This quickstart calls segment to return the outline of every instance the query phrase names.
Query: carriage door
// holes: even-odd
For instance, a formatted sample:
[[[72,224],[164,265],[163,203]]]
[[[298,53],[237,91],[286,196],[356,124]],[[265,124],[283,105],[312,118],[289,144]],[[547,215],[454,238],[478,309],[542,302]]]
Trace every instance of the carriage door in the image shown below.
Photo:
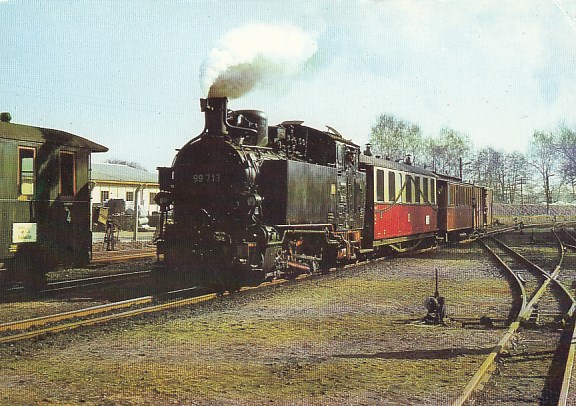
[[[64,251],[64,257],[72,257],[75,255],[79,241],[75,233],[74,227],[77,220],[77,205],[74,201],[76,192],[75,176],[76,172],[75,154],[72,152],[67,152],[61,151],[59,155],[60,177],[59,193],[61,202],[58,208],[58,221],[54,226],[59,227],[61,234],[60,244]]]

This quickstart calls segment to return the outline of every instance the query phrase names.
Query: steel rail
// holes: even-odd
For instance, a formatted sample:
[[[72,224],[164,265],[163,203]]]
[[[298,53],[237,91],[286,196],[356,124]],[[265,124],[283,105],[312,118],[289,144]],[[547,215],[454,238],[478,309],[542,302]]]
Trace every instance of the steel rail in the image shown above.
[[[568,342],[563,343],[567,346],[566,356],[564,360],[564,364],[562,381],[560,389],[560,392],[557,404],[563,406],[568,405],[568,396],[572,378],[572,374],[576,353],[576,315],[574,315],[574,309],[575,303],[573,303],[572,308],[573,313],[569,320],[569,324],[568,325],[570,329],[566,334],[569,338]],[[559,244],[560,250],[561,264],[565,256],[565,248],[567,245],[562,240],[555,230],[552,230]],[[574,237],[569,233],[565,232],[565,234],[574,239]]]
[[[139,315],[157,312],[201,303],[221,297],[231,295],[227,292],[221,295],[214,293],[182,299],[175,300],[123,312],[53,326],[41,329],[0,337],[0,344],[11,343],[44,335],[50,333],[56,333],[76,329],[80,327],[100,324],[114,320],[132,317]],[[147,296],[120,302],[97,306],[38,318],[6,323],[1,331],[37,327],[51,323],[81,317],[88,317],[101,313],[141,304],[147,304],[156,300],[160,297]],[[239,291],[246,291],[273,286],[289,282],[289,280],[282,279],[264,283],[254,287],[243,287]],[[190,290],[189,288],[165,293],[158,296],[164,297],[176,295]],[[307,279],[308,275],[301,275],[293,280]]]
[[[137,271],[106,275],[83,278],[67,280],[63,280],[50,282],[46,285],[46,288],[38,292],[41,294],[49,294],[68,290],[85,288],[100,285],[109,284],[115,282],[123,282],[150,276],[150,270],[146,270],[144,271]],[[4,291],[9,295],[2,299],[9,299],[12,301],[20,295],[27,295],[23,287],[15,287]]]
[[[524,289],[520,290],[524,292],[523,305],[515,320],[509,327],[497,344],[492,350],[473,377],[471,379],[464,389],[462,393],[453,403],[454,406],[464,405],[481,385],[489,379],[489,373],[493,370],[493,366],[503,349],[507,346],[509,342],[523,322],[529,318],[535,305],[546,290],[549,284],[552,283],[561,288],[571,301],[571,305],[570,309],[567,313],[567,317],[573,320],[576,301],[568,289],[561,283],[555,279],[559,274],[564,257],[562,247],[561,250],[562,254],[553,273],[550,274],[539,267],[492,236],[489,237],[505,250],[517,258],[542,274],[546,279],[532,296],[530,300],[526,303]],[[519,281],[514,272],[507,266],[504,267],[514,274],[514,278]],[[574,358],[574,351],[571,347],[571,351],[572,361]],[[568,383],[571,378],[567,377]],[[496,256],[500,262],[500,258]]]
[[[156,251],[155,247],[150,249],[129,250],[119,251],[100,251],[93,254],[90,264],[100,264],[104,263],[124,261],[132,259],[150,258],[156,256]]]
[[[150,303],[154,300],[154,296],[143,296],[145,297],[136,298],[108,304],[99,305],[81,309],[64,312],[52,315],[43,316],[22,320],[4,323],[0,324],[0,332],[5,332],[10,331],[27,329],[42,326],[47,324],[75,318],[80,317],[84,317],[101,313],[107,312],[137,305]]]
[[[89,326],[104,323],[109,321],[132,317],[139,315],[161,311],[189,305],[196,304],[208,301],[219,296],[215,293],[165,303],[131,310],[125,312],[108,315],[54,326],[44,329],[36,330],[0,338],[0,344],[10,343],[40,336],[46,334],[73,330],[85,326]]]
[[[568,349],[565,361],[565,365],[561,387],[560,393],[557,404],[564,406],[568,404],[568,399],[569,391],[571,383],[572,375],[572,371],[574,367],[574,363],[576,352],[576,321],[573,316],[570,325],[571,330],[571,334],[569,334],[570,340],[568,344]]]
[[[43,291],[41,291],[46,293],[56,291],[74,288],[85,287],[113,282],[145,277],[149,276],[151,271],[149,269],[144,271],[127,272],[116,274],[97,276],[77,279],[56,281],[48,283],[48,288]]]
[[[501,352],[505,348],[520,326],[521,319],[520,314],[526,309],[527,303],[526,291],[523,283],[518,276],[502,259],[496,252],[488,247],[483,238],[478,240],[492,255],[496,259],[498,263],[504,267],[516,283],[517,287],[520,292],[521,298],[521,305],[516,315],[515,320],[509,326],[507,330],[497,344],[492,349],[478,370],[465,387],[461,394],[453,403],[454,406],[459,406],[465,404],[475,391],[485,382],[489,379],[489,375],[493,370],[493,366]]]
[[[576,308],[576,300],[568,288],[557,279],[564,259],[564,249],[561,247],[561,254],[557,265],[551,274],[546,271],[509,247],[498,239],[492,237],[501,247],[533,269],[542,274],[546,279],[539,289],[533,296],[527,306],[526,311],[530,310],[529,314],[525,315],[525,320],[529,317],[532,309],[530,309],[540,298],[550,283],[561,289],[564,294],[571,302],[571,307],[566,313],[568,317],[572,317]]]
[[[516,283],[517,287],[521,293],[522,304],[519,311],[517,315],[519,315],[522,310],[526,308],[527,304],[527,294],[525,288],[524,283],[517,274],[514,270],[513,271],[500,256],[485,243],[484,239],[479,240],[482,244],[491,254],[497,261],[501,266],[507,270],[508,274],[512,276]]]

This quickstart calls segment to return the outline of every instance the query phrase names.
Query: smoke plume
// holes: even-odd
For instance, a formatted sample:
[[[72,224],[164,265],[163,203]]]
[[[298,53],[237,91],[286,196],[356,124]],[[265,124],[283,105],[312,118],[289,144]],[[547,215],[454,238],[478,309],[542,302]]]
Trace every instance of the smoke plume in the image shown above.
[[[263,85],[281,77],[296,73],[303,64],[314,55],[317,49],[315,38],[298,27],[259,24],[245,26],[228,32],[219,42],[217,47],[211,50],[202,66],[200,78],[203,89],[210,97],[227,97],[231,99],[238,98],[250,91],[257,85]]]

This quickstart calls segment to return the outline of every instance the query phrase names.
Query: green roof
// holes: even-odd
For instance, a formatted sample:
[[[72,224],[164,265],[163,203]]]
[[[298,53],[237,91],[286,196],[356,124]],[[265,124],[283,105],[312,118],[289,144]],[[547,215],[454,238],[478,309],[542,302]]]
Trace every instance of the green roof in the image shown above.
[[[108,148],[79,136],[59,130],[43,128],[0,121],[0,138],[15,140],[21,140],[39,143],[43,144],[47,142],[91,150],[93,152],[107,152]]]
[[[157,184],[158,182],[157,173],[152,173],[145,170],[131,167],[123,164],[103,163],[92,163],[91,179],[96,182],[101,181],[108,181],[132,183],[134,182],[139,183],[152,183]]]

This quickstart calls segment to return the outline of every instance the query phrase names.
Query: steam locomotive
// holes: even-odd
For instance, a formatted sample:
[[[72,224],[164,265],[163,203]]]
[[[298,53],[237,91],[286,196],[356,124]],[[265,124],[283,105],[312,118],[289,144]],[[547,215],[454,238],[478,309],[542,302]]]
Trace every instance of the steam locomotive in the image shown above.
[[[275,278],[291,278],[303,273],[321,272],[342,263],[390,251],[406,251],[416,247],[435,244],[438,238],[449,239],[459,234],[484,227],[489,223],[491,196],[487,190],[413,166],[408,162],[399,163],[373,156],[368,150],[361,154],[359,146],[346,139],[331,127],[322,131],[303,125],[303,121],[287,121],[268,127],[265,113],[254,110],[229,111],[226,98],[201,99],[201,108],[205,115],[205,128],[199,136],[191,140],[178,151],[171,167],[158,167],[160,191],[156,196],[162,215],[157,244],[159,282],[184,280],[221,291],[235,290],[244,285],[252,285]]]

